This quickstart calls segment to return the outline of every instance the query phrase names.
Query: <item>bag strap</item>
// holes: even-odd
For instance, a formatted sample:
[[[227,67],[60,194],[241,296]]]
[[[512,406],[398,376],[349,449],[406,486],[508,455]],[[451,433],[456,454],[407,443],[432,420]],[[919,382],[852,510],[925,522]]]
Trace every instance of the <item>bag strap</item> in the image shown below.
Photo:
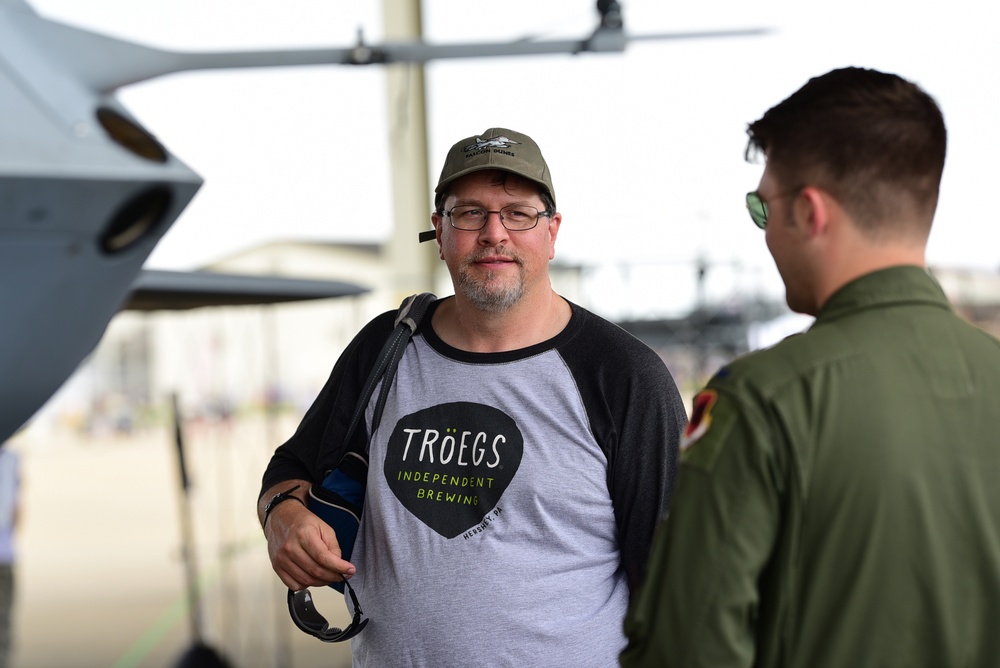
[[[408,342],[419,326],[428,306],[436,297],[433,293],[425,292],[409,296],[400,305],[394,323],[394,329],[383,346],[359,396],[344,442],[350,443],[354,432],[361,421],[374,390],[380,379],[384,378],[376,404],[371,429],[372,434],[379,424],[390,386],[394,378],[396,369]],[[369,446],[366,441],[366,453]]]

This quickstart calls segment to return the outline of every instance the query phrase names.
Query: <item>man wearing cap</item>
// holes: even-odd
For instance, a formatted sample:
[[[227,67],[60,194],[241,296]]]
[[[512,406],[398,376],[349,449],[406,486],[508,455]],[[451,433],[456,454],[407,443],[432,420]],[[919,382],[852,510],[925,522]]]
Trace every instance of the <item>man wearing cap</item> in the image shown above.
[[[986,668],[1000,663],[1000,367],[1000,342],[956,315],[925,265],[925,250],[937,202],[946,150],[946,131],[940,108],[924,90],[897,75],[847,67],[816,77],[749,126],[748,155],[762,150],[767,162],[757,190],[746,197],[751,217],[760,228],[784,283],[789,307],[817,317],[810,330],[724,366],[695,399],[691,422],[682,442],[681,468],[673,504],[651,555],[649,572],[625,624],[630,641],[620,663],[628,667]]]
[[[264,477],[258,509],[274,570],[292,591],[349,578],[371,623],[351,641],[357,666],[457,666],[482,665],[595,667],[613,665],[625,644],[622,623],[632,594],[641,580],[656,521],[668,506],[685,412],[674,383],[659,356],[619,328],[557,295],[547,275],[561,221],[547,164],[532,138],[509,129],[493,128],[454,144],[437,183],[431,234],[452,277],[455,295],[433,302],[402,358],[379,425],[372,438],[364,511],[351,562],[343,561],[334,532],[300,503],[281,503],[265,513],[267,500],[290,489],[299,501],[335,462],[328,445],[343,436],[361,386],[392,326],[394,311],[371,321],[343,353],[329,380],[293,437],[277,449]]]

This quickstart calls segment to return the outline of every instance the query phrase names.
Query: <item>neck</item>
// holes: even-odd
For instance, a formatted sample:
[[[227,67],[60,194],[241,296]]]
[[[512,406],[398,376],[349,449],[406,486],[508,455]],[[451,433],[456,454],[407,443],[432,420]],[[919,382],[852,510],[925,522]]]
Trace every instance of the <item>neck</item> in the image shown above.
[[[911,266],[926,267],[925,246],[920,244],[895,243],[882,245],[856,248],[845,253],[841,262],[834,265],[834,270],[830,272],[820,284],[817,312],[834,293],[844,286],[860,277],[880,270],[898,266]]]
[[[470,352],[501,352],[520,349],[548,340],[564,329],[571,317],[571,306],[549,287],[536,297],[525,297],[511,308],[499,313],[484,311],[459,295],[444,301],[434,313],[432,325],[438,336],[446,343],[456,348]]]

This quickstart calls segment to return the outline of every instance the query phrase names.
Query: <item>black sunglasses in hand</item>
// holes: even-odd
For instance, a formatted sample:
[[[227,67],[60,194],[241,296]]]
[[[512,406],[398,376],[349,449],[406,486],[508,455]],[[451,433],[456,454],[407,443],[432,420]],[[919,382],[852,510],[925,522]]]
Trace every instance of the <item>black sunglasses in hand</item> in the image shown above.
[[[356,595],[346,578],[343,583],[346,587],[351,598],[354,610],[354,614],[351,624],[345,628],[330,627],[327,621],[318,611],[313,603],[313,599],[308,589],[296,591],[289,589],[287,599],[290,616],[299,629],[326,642],[342,642],[355,636],[363,630],[370,620],[366,618],[362,619],[363,613]]]

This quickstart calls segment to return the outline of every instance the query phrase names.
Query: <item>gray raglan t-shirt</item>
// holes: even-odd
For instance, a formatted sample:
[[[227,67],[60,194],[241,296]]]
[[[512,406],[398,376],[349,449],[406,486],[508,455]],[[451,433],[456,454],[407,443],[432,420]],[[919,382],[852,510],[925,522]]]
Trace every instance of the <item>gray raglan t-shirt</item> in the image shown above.
[[[435,336],[427,317],[402,358],[379,426],[372,437],[365,509],[352,560],[358,570],[351,582],[371,623],[351,641],[355,666],[614,666],[625,642],[622,626],[632,586],[641,574],[655,522],[668,503],[676,464],[677,439],[684,424],[684,411],[676,389],[660,358],[621,329],[574,305],[570,325],[554,339],[529,348],[504,353],[476,354],[453,349]]]

